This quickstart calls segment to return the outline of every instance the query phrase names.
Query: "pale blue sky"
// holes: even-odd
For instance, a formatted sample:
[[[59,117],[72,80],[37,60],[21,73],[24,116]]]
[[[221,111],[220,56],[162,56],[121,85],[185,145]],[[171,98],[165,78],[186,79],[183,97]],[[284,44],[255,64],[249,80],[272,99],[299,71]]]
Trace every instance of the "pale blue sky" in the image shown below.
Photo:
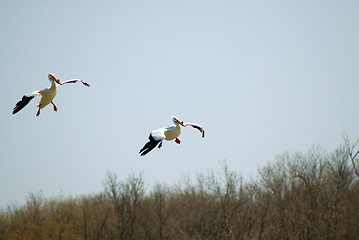
[[[124,180],[129,174],[143,172],[146,183],[149,188],[157,181],[175,184],[185,175],[193,176],[211,169],[220,171],[221,161],[226,160],[231,169],[242,173],[245,177],[256,176],[256,169],[275,159],[275,155],[283,152],[305,151],[317,143],[329,152],[343,143],[343,134],[347,133],[351,139],[359,138],[359,27],[359,1],[144,1],[25,1],[1,0],[0,5],[1,123],[0,146],[0,208],[14,201],[22,202],[28,193],[42,190],[45,196],[55,196],[60,193],[76,195],[103,191],[102,181],[106,178],[106,169],[116,173]],[[16,115],[11,114],[13,107],[23,94],[50,86],[46,76],[50,71],[62,80],[80,78],[90,83],[92,88],[85,88],[81,84],[61,86],[54,101],[60,111],[54,112],[51,106],[46,107],[39,117],[35,117],[38,99],[33,100],[28,106]],[[183,129],[181,136],[182,143],[166,142],[161,150],[156,149],[144,157],[139,157],[138,151],[145,143],[151,130],[170,125],[173,114],[182,120],[201,124],[206,129],[206,136],[203,140],[198,131],[191,128]]]

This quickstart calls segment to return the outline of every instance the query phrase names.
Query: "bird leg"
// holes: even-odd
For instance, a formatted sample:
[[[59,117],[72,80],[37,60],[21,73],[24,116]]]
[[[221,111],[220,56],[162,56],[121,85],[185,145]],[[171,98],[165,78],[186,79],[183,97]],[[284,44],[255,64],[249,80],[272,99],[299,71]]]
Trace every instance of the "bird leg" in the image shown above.
[[[178,145],[179,144],[182,142],[177,138],[176,137],[175,141]]]
[[[52,101],[51,102],[54,108],[54,111],[57,111],[58,109]]]
[[[36,115],[37,116],[41,115],[40,114],[41,105],[39,104],[37,107],[39,108]]]
[[[159,147],[158,145],[159,150],[162,146],[162,141],[161,141]]]

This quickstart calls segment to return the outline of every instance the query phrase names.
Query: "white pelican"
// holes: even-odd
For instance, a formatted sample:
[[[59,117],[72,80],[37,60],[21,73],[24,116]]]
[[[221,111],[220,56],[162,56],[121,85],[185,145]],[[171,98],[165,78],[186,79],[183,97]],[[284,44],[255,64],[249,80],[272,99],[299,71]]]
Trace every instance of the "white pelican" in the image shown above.
[[[38,97],[41,96],[40,102],[38,106],[37,105],[38,109],[36,116],[40,116],[40,109],[42,109],[51,103],[54,107],[54,111],[57,111],[58,109],[55,105],[52,100],[55,98],[57,92],[57,88],[56,83],[60,85],[71,83],[81,82],[83,84],[88,87],[90,86],[89,84],[79,79],[73,79],[66,81],[62,82],[51,73],[49,73],[48,76],[49,81],[51,82],[51,86],[42,90],[35,91],[28,95],[24,95],[21,100],[17,103],[13,110],[13,114],[15,114],[25,107],[34,97]]]
[[[175,125],[172,125],[168,127],[164,128],[159,128],[161,129],[151,131],[150,135],[149,136],[149,140],[140,151],[141,156],[145,155],[153,149],[159,144],[158,148],[162,148],[162,140],[166,140],[170,141],[174,139],[177,144],[180,144],[181,142],[178,138],[181,132],[181,128],[180,125],[184,127],[188,126],[192,126],[194,128],[198,129],[202,134],[202,139],[204,136],[204,130],[200,125],[192,123],[183,123],[183,121],[180,121],[177,117],[173,116],[172,118]]]

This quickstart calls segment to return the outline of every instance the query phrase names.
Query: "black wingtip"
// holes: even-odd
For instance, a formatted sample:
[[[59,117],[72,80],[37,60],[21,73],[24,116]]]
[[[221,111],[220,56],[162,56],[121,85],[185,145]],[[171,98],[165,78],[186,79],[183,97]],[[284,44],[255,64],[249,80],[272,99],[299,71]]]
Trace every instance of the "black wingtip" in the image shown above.
[[[14,115],[15,114],[24,108],[34,97],[35,96],[23,96],[21,100],[17,103],[13,109],[13,110],[12,114]]]
[[[139,153],[141,153],[141,156],[144,156],[156,147],[160,141],[161,140],[155,140],[150,133],[149,139],[150,141],[146,143],[142,149],[141,149]]]

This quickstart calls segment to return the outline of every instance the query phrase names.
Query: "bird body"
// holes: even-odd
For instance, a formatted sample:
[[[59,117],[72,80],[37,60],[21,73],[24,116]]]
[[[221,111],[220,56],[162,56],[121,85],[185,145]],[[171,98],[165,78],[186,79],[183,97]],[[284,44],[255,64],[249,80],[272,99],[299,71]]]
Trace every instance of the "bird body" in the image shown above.
[[[178,138],[181,132],[181,126],[185,127],[187,126],[191,126],[195,128],[196,128],[202,132],[202,137],[204,137],[204,131],[202,127],[200,125],[196,124],[189,123],[184,125],[183,121],[179,121],[178,118],[173,116],[173,121],[175,125],[171,125],[171,126],[165,128],[161,128],[157,130],[154,130],[150,132],[149,140],[140,151],[141,156],[145,155],[153,149],[159,144],[158,148],[162,148],[162,140],[166,140],[170,141],[174,139],[177,144],[180,144],[181,142]]]
[[[55,81],[51,80],[50,79],[51,85],[51,86],[42,90],[38,91],[38,93],[41,97],[39,105],[39,108],[42,109],[52,102],[52,101],[55,97],[57,93],[57,87]]]
[[[151,135],[157,140],[162,140],[164,139],[169,141],[174,139],[178,137],[180,135],[181,131],[180,125],[178,123],[174,123],[176,124],[165,128],[163,128],[156,130],[151,131]]]
[[[181,132],[181,128],[179,124],[177,123],[175,123],[175,126],[171,126],[165,129],[167,130],[164,131],[165,137],[166,135],[165,140],[170,140],[168,141],[175,139],[179,136]]]

